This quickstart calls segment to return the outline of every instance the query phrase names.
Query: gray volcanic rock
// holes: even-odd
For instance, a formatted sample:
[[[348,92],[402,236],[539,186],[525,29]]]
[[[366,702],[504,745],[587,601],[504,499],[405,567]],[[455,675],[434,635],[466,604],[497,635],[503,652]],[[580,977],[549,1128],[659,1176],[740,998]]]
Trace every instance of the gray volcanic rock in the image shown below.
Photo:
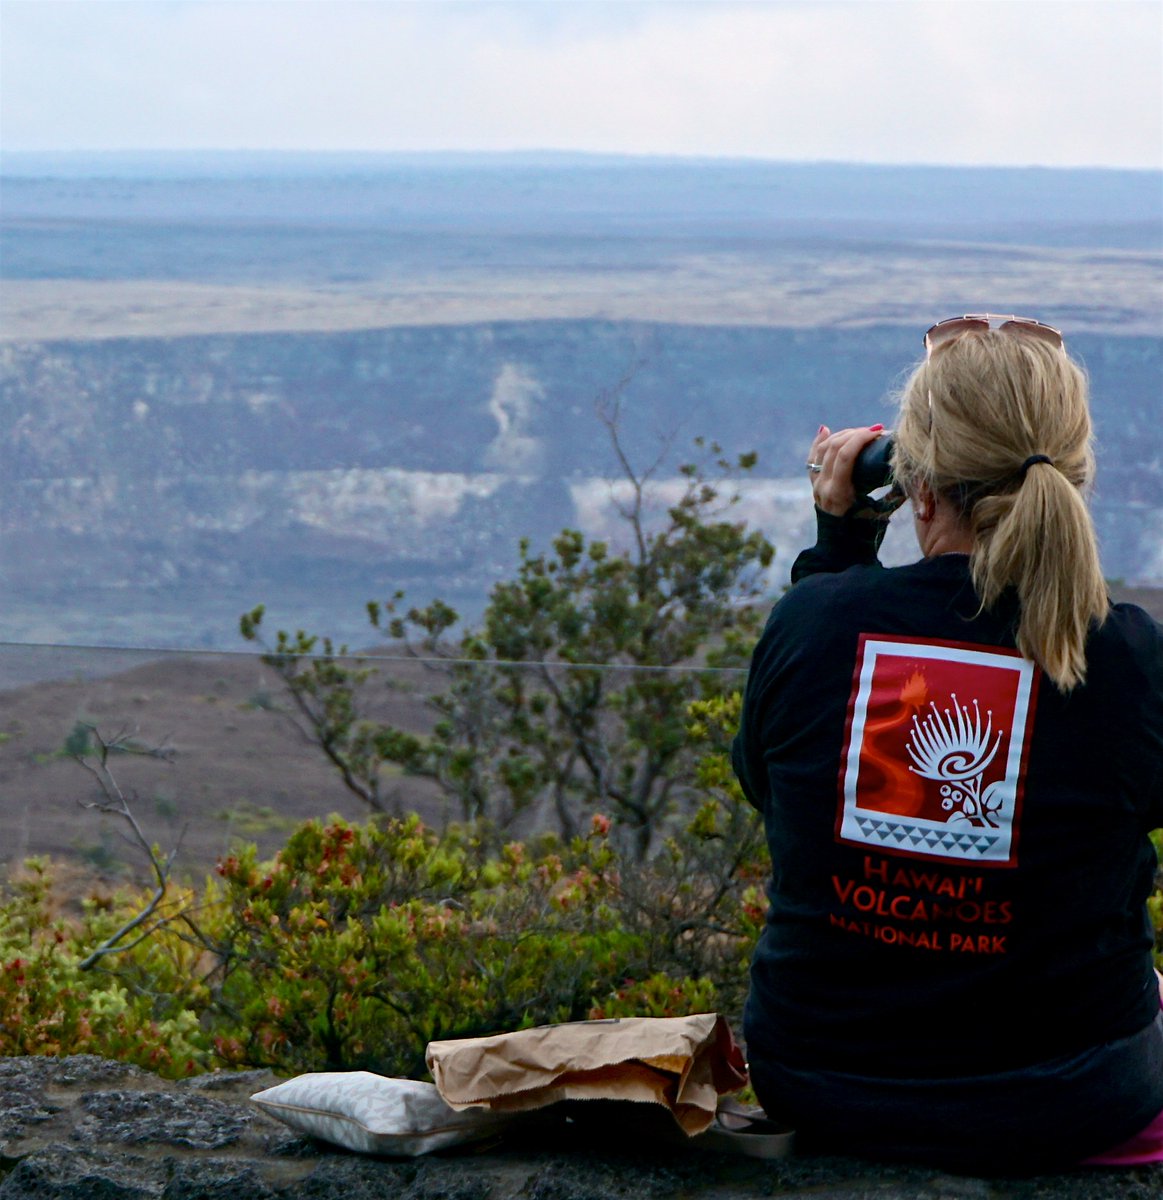
[[[251,1115],[239,1111],[237,1107],[196,1095],[174,1095],[130,1091],[93,1092],[82,1096],[80,1106],[85,1115],[74,1131],[74,1138],[83,1145],[110,1142],[127,1144],[156,1143],[199,1149],[218,1149],[237,1142]]]
[[[1119,1171],[1086,1170],[1027,1179],[972,1179],[927,1169],[809,1156],[771,1162],[717,1155],[666,1143],[635,1143],[611,1130],[602,1149],[594,1146],[595,1127],[511,1140],[486,1148],[404,1161],[355,1155],[294,1134],[249,1104],[249,1095],[277,1081],[268,1071],[213,1075],[177,1082],[165,1081],[135,1067],[89,1056],[0,1059],[0,1200],[510,1200],[734,1200],[745,1197],[811,1197],[818,1200],[1156,1200],[1163,1191],[1163,1166]]]

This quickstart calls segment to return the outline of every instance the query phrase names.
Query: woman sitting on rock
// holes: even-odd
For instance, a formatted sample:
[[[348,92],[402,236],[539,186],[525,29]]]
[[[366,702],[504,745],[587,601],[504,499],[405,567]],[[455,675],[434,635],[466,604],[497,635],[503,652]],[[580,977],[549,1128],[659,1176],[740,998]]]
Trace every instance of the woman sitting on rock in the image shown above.
[[[763,813],[772,862],[767,923],[753,959],[745,1032],[752,1080],[762,1105],[817,1148],[924,1161],[973,1172],[1046,1170],[1081,1162],[1163,1162],[1163,1023],[1146,906],[1158,862],[1148,832],[1163,825],[1163,630],[1138,607],[1109,604],[1085,493],[1094,474],[1087,383],[1056,330],[1030,319],[984,316],[942,321],[925,335],[926,356],[904,388],[891,459],[897,487],[910,500],[922,560],[886,570],[876,560],[887,507],[855,494],[853,464],[881,427],[819,432],[808,456],[818,520],[818,544],[803,553],[754,653],[733,761],[747,798]]]

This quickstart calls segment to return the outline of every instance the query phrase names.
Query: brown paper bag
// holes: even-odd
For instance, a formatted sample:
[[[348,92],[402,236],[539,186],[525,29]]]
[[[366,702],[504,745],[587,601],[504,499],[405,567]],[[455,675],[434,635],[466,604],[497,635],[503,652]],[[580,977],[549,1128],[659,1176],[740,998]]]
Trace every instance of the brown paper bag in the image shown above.
[[[713,1123],[719,1096],[742,1088],[747,1078],[743,1057],[724,1018],[715,1013],[673,1018],[627,1018],[551,1025],[481,1038],[430,1042],[426,1060],[440,1094],[453,1110],[482,1104],[497,1112],[528,1111],[566,1100],[617,1100],[665,1105],[688,1136],[701,1133]]]

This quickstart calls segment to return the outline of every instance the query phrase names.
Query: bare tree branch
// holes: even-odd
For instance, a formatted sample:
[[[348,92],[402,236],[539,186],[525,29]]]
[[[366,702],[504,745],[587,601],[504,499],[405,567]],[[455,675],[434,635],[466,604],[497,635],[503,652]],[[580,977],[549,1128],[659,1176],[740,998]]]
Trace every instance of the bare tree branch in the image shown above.
[[[161,907],[168,892],[172,869],[187,828],[183,828],[174,847],[163,858],[146,837],[128,801],[109,764],[110,755],[120,753],[156,758],[165,761],[172,760],[173,750],[164,743],[157,747],[143,747],[124,729],[107,740],[94,725],[83,725],[95,748],[95,753],[80,752],[73,755],[74,760],[98,782],[102,799],[89,801],[77,800],[80,807],[118,817],[129,826],[132,835],[127,839],[144,853],[154,874],[155,884],[150,900],[143,909],[107,938],[77,965],[79,970],[89,970],[106,956],[127,951],[144,941],[156,930],[181,914],[168,914],[144,929]],[[123,940],[136,930],[142,930],[138,937],[127,943]]]

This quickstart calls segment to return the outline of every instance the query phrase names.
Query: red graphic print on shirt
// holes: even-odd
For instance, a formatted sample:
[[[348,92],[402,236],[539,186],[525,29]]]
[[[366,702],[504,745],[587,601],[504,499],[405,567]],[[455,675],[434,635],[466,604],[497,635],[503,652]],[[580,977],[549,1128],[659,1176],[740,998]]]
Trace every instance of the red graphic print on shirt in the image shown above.
[[[1016,864],[1023,773],[1037,678],[1036,668],[1015,652],[951,643],[862,635],[849,707],[847,742],[842,762],[836,832],[838,839],[886,852],[1001,866]]]

